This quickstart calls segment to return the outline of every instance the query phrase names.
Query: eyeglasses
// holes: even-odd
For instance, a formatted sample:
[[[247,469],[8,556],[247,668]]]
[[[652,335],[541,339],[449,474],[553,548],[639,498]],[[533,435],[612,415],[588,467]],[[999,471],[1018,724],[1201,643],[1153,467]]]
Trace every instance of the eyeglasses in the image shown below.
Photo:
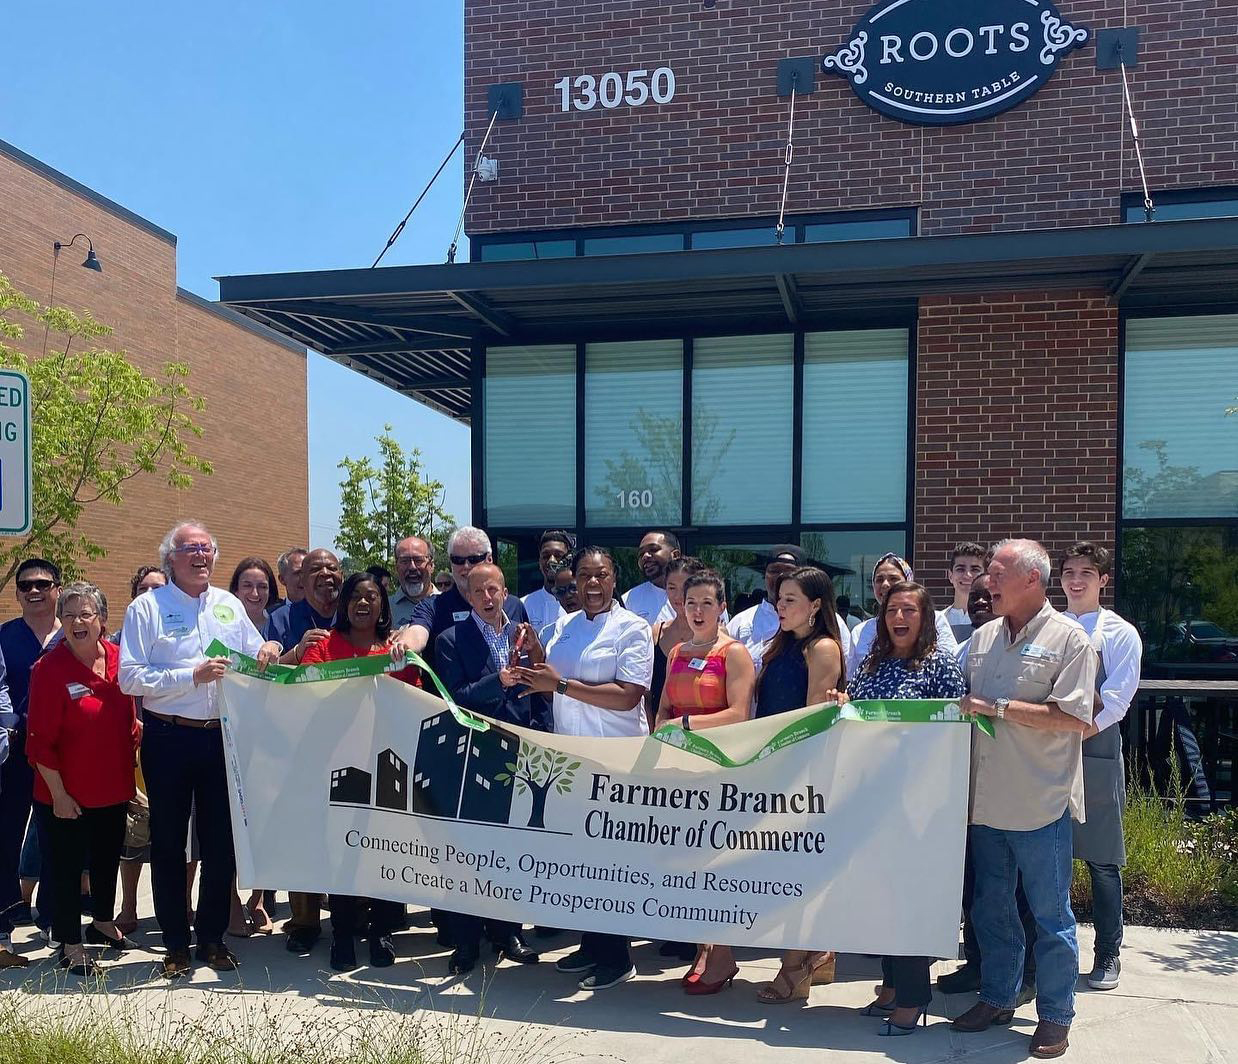
[[[463,556],[454,554],[450,555],[450,560],[453,565],[462,566],[466,564],[476,565],[485,561],[488,555],[488,551],[483,553],[473,554]]]
[[[556,598],[562,599],[571,595],[577,594],[578,590],[576,582],[562,587],[557,586],[553,588],[553,593]]]
[[[16,581],[18,590],[24,593],[29,593],[33,591],[47,591],[56,585],[53,580],[45,578],[36,578],[34,579],[25,579]]]
[[[61,619],[63,623],[71,624],[75,622],[79,622],[88,624],[96,619],[98,615],[94,610],[85,610],[75,614],[66,612],[61,615]]]
[[[198,543],[196,544],[186,544],[171,549],[170,553],[188,556],[199,555],[210,555],[214,553],[214,548],[212,544],[206,544]]]
[[[408,564],[420,568],[425,566],[429,560],[427,556],[403,555],[397,555],[395,559],[397,564]]]

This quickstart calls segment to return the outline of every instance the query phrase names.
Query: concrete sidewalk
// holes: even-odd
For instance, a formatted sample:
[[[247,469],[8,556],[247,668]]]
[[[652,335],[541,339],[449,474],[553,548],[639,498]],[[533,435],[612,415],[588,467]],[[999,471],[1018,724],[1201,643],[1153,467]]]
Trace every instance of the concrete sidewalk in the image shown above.
[[[337,975],[328,969],[326,937],[307,959],[287,953],[283,934],[230,942],[243,963],[239,974],[220,975],[203,967],[171,989],[156,975],[159,935],[149,917],[134,936],[144,950],[112,963],[106,976],[109,1002],[93,1001],[91,1008],[122,1009],[152,1025],[179,1018],[210,1027],[248,1010],[342,1030],[356,1013],[372,1024],[377,1007],[417,1014],[433,1027],[466,1027],[478,1015],[486,1044],[503,1050],[503,1061],[625,1061],[646,1064],[704,1064],[820,1061],[823,1048],[840,1062],[892,1060],[908,1064],[965,1060],[992,1064],[1023,1060],[1035,1022],[1034,1005],[1021,1009],[1012,1027],[974,1035],[954,1033],[946,1021],[969,1008],[974,996],[934,997],[928,1027],[905,1039],[877,1038],[880,1021],[858,1015],[880,975],[877,960],[846,954],[839,959],[837,984],[815,988],[809,1004],[763,1006],[755,998],[755,989],[778,969],[776,956],[740,949],[741,974],[732,987],[713,997],[687,998],[677,984],[684,965],[665,966],[653,945],[641,942],[634,950],[639,979],[593,996],[576,990],[574,978],[555,973],[551,961],[575,945],[575,935],[529,941],[549,949],[542,964],[479,969],[466,978],[445,976],[447,952],[436,944],[433,929],[416,929],[396,936],[399,959],[393,968]],[[1068,1060],[1112,1064],[1215,1064],[1238,1060],[1238,933],[1174,932],[1131,927],[1126,934],[1121,988],[1105,993],[1089,991],[1082,978]],[[0,972],[0,994],[28,993],[50,1005],[83,1001],[81,982],[52,967],[49,952],[24,927],[17,937],[18,949],[37,960],[29,969]],[[1091,957],[1091,928],[1080,927],[1083,957]]]

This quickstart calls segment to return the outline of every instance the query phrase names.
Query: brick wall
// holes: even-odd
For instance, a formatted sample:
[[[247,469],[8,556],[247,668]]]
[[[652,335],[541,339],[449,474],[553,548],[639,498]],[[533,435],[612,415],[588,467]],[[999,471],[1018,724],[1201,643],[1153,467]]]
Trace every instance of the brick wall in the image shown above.
[[[153,476],[126,485],[122,507],[94,504],[80,526],[107,549],[107,558],[89,565],[89,574],[119,608],[127,602],[129,577],[138,565],[157,562],[157,544],[174,521],[187,516],[206,520],[221,542],[218,582],[226,582],[237,559],[251,552],[273,558],[288,545],[307,540],[308,500],[305,355],[218,315],[177,291],[175,238],[0,151],[0,269],[20,288],[44,304],[49,298],[53,242],[83,231],[91,237],[104,268],[102,274],[80,268],[85,247],[63,251],[56,275],[56,303],[84,311],[115,328],[108,346],[124,348],[137,364],[152,370],[173,359],[190,365],[189,388],[206,399],[206,411],[198,417],[205,435],[191,446],[214,464],[214,475],[198,478],[192,488],[180,493]],[[42,329],[31,327],[19,346],[34,356],[41,350]],[[0,618],[17,613],[12,585],[0,597]]]
[[[1006,536],[1024,536],[1044,542],[1055,562],[1059,551],[1075,540],[1088,537],[1113,549],[1116,505],[1118,389],[1118,314],[1103,293],[1028,292],[977,297],[934,297],[920,301],[916,383],[915,558],[917,572],[938,599],[948,602],[951,592],[945,577],[949,550],[957,541],[974,539],[986,545]]]
[[[508,80],[525,84],[525,116],[518,122],[498,122],[488,153],[500,159],[500,181],[477,186],[468,219],[469,233],[777,214],[788,104],[775,93],[776,61],[785,56],[821,55],[843,43],[871,0],[808,4],[798,0],[720,0],[709,10],[698,0],[465,0],[467,159],[473,161],[488,121],[487,86]],[[816,94],[801,99],[797,112],[797,153],[788,211],[808,212],[918,205],[925,235],[1119,222],[1120,193],[1139,188],[1134,156],[1124,139],[1119,72],[1097,72],[1091,45],[1066,56],[1048,85],[1018,108],[981,123],[941,128],[908,126],[881,116],[858,101],[844,79],[819,72]],[[1139,67],[1130,74],[1143,135],[1149,181],[1159,189],[1238,183],[1238,2],[1204,4],[1175,0],[1059,0],[1064,19],[1094,29],[1132,25],[1141,28]],[[670,104],[561,112],[555,81],[562,76],[666,66],[677,73],[677,94]]]

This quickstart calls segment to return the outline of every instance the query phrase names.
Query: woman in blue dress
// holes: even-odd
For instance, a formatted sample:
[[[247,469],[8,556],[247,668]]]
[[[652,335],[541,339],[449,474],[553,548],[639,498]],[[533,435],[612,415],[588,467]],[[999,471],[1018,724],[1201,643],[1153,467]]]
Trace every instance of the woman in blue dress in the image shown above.
[[[938,648],[934,605],[927,589],[914,581],[900,581],[889,588],[878,616],[875,641],[838,700],[911,699],[961,699],[966,693],[966,684],[954,655]],[[886,1016],[880,1035],[897,1036],[911,1034],[927,1011],[931,998],[930,972],[932,957],[887,956],[882,959],[883,981],[876,999],[864,1010],[865,1014]]]

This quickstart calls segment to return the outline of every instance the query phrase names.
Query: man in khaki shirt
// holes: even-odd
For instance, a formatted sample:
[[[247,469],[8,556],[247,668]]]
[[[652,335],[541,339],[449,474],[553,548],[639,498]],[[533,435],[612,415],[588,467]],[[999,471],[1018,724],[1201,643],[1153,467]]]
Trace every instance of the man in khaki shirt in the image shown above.
[[[995,739],[978,735],[973,745],[970,833],[976,879],[972,915],[981,955],[981,1001],[953,1023],[961,1031],[978,1031],[1011,1022],[1022,977],[1025,940],[1014,899],[1019,874],[1039,930],[1036,941],[1038,1026],[1031,1040],[1031,1056],[1044,1059],[1064,1054],[1074,1011],[1074,989],[1079,971],[1075,921],[1069,898],[1072,869],[1072,818],[1083,820],[1082,734],[1090,724],[1098,660],[1087,634],[1077,622],[1054,610],[1046,598],[1051,562],[1043,547],[1031,540],[1006,540],[998,545],[988,569],[996,619],[973,634],[966,667],[971,692],[962,704],[966,711],[994,717]]]

